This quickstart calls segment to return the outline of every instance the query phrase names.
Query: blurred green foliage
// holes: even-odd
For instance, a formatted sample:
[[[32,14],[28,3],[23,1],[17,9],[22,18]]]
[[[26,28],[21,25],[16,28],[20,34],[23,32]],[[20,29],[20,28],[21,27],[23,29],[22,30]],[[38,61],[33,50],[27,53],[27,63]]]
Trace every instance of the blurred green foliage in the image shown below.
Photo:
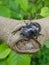
[[[0,16],[2,16],[6,17],[20,20],[28,19],[32,19],[39,18],[37,19],[47,17],[49,16],[49,0],[37,0],[37,2],[36,3],[30,2],[27,0],[0,0]],[[45,43],[45,44],[43,48],[41,50],[34,54],[20,54],[16,53],[9,48],[5,43],[6,42],[0,42],[0,65],[49,65],[49,41],[48,41],[46,42]]]

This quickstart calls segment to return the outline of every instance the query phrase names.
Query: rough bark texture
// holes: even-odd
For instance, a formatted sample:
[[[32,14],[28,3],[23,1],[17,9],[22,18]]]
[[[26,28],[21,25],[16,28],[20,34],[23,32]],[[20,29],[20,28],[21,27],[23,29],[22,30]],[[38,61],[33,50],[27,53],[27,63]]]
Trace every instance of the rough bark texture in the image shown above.
[[[26,19],[24,23],[24,20],[16,20],[6,18],[2,17],[0,17],[0,40],[2,40],[6,42],[7,42],[7,43],[11,49],[12,48],[14,51],[22,53],[34,53],[38,51],[40,49],[39,44],[32,39],[28,41],[21,40],[24,38],[22,36],[21,38],[20,32],[22,31],[20,30],[16,32],[16,30],[20,28],[21,27],[27,25],[25,24],[26,21],[29,25],[30,22],[36,22],[40,24],[41,26],[41,32],[39,33],[43,34],[37,38],[39,39],[36,39],[40,42],[41,46],[42,49],[42,45],[43,46],[45,41],[48,40],[49,40],[49,17],[37,20],[30,20],[32,21],[28,20],[27,21]],[[15,34],[14,34],[11,32],[15,31]]]

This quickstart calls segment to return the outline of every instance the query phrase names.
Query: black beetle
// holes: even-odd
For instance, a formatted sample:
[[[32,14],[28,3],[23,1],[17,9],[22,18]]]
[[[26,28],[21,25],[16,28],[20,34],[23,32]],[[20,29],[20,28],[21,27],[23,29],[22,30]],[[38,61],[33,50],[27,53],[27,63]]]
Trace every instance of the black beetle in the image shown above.
[[[21,35],[23,35],[25,40],[28,40],[33,38],[37,39],[40,34],[41,36],[40,31],[41,31],[41,27],[39,23],[33,22],[35,23],[31,23],[23,27],[22,32],[21,30]]]

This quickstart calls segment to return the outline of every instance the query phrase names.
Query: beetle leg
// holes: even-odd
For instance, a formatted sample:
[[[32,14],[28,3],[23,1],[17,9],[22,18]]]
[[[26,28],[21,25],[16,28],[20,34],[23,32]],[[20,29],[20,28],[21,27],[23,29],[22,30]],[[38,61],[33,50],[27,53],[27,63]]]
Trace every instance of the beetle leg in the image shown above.
[[[18,28],[20,29],[16,29],[11,33],[14,34],[18,31],[21,30],[22,27]]]
[[[34,38],[32,39],[38,43],[40,48],[41,48],[41,43],[36,39]]]

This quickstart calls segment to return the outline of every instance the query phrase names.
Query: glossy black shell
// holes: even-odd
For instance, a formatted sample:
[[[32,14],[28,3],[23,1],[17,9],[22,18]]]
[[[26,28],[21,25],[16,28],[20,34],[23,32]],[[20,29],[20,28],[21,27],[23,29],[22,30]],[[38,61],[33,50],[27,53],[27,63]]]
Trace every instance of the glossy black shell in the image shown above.
[[[28,25],[24,26],[21,32],[21,36],[22,34],[25,38],[32,39],[30,38],[35,37],[39,36],[41,29],[41,27],[38,23],[34,22],[35,23],[31,23]]]

